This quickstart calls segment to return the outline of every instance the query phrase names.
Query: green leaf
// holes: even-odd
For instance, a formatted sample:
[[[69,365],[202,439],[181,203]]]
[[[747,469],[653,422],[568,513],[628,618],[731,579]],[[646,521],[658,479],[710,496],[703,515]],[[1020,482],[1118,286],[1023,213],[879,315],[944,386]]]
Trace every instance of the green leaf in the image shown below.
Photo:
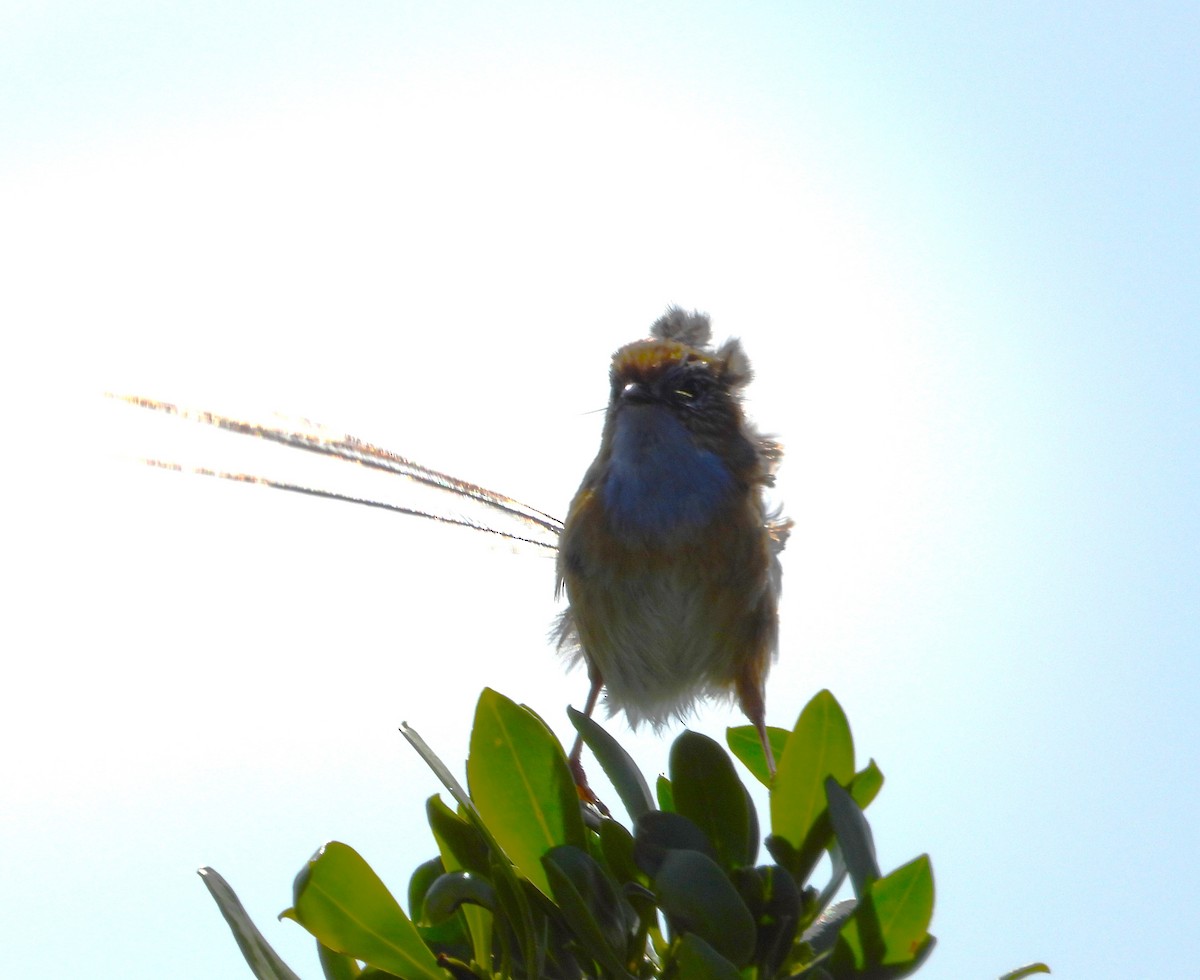
[[[233,890],[213,868],[203,867],[197,872],[217,904],[254,976],[260,980],[299,980],[298,976],[283,962],[251,920]]]
[[[467,819],[451,811],[436,794],[427,801],[427,815],[446,871],[469,871],[485,877],[489,869],[488,842],[481,831]],[[483,964],[490,961],[493,937],[493,917],[485,908],[469,904],[462,910],[475,959]]]
[[[446,871],[464,870],[483,875],[487,873],[489,862],[489,843],[483,834],[467,819],[451,810],[438,795],[428,798],[426,806],[427,818],[436,841]]]
[[[412,918],[415,922],[419,923],[425,920],[423,909],[425,897],[431,884],[446,872],[443,862],[440,858],[434,858],[424,862],[416,868],[410,877],[408,889],[408,906]]]
[[[856,895],[861,897],[872,883],[880,877],[880,871],[869,826],[862,812],[847,790],[843,788],[830,776],[825,783],[830,821],[841,849],[842,856],[850,875]]]
[[[693,850],[672,850],[667,852],[654,878],[653,889],[672,929],[677,933],[695,933],[707,942],[721,955],[739,967],[746,965],[753,955],[756,941],[756,926],[752,915],[729,878],[710,857]]]
[[[710,945],[693,932],[683,937],[675,951],[675,961],[679,968],[678,975],[689,980],[740,980],[741,975],[736,966],[720,954]]]
[[[510,913],[518,917],[510,924],[524,947],[531,941],[532,922],[509,858],[493,835],[470,797],[444,764],[414,730],[405,724],[400,727],[405,737],[436,774],[459,804],[460,814],[453,814],[436,798],[430,801],[429,814],[436,838],[440,830],[454,827],[455,822],[468,824],[473,836],[452,831],[447,841],[438,837],[439,848],[448,871],[461,869],[451,847],[462,845],[461,858],[473,864],[460,866],[485,876],[496,888],[506,915]],[[486,909],[473,905],[465,905],[462,910],[470,935],[476,961],[483,964],[491,962],[494,918]],[[520,895],[516,903],[506,902],[506,896]],[[501,929],[501,941],[505,935]]]
[[[861,809],[865,810],[870,803],[876,798],[884,783],[884,777],[873,759],[868,761],[868,765],[854,775],[849,787],[850,794]]]
[[[858,903],[852,898],[830,906],[821,913],[804,932],[801,937],[802,941],[809,944],[816,953],[821,953],[833,947],[838,938],[839,933],[849,918],[853,915]]]
[[[546,895],[551,892],[540,858],[550,849],[564,843],[582,848],[586,846],[579,798],[561,746],[546,726],[533,713],[486,687],[479,700],[472,732],[467,770],[473,803],[495,839],[518,870]]]
[[[826,777],[831,776],[841,785],[848,784],[854,775],[854,754],[852,737],[845,714],[831,693],[825,689],[816,695],[803,710],[790,737],[786,751],[779,764],[770,798],[772,834],[784,838],[797,848],[797,865],[788,869],[798,881],[806,881],[829,840],[830,830],[827,822],[819,823],[827,808],[824,784]]]
[[[772,977],[777,975],[792,949],[802,911],[802,894],[787,869],[777,865],[756,869],[764,884],[763,904],[756,916],[758,923],[758,940],[756,946],[756,960],[761,966],[759,976]]]
[[[424,897],[423,907],[430,922],[435,924],[443,922],[464,904],[470,904],[494,911],[497,901],[495,889],[487,879],[467,872],[455,871],[441,875],[430,886]]]
[[[688,818],[700,828],[714,847],[720,864],[728,869],[754,864],[758,849],[757,827],[751,832],[753,822],[748,796],[727,754],[714,740],[696,732],[685,731],[675,741],[671,749],[669,765],[676,813]]]
[[[615,820],[606,818],[601,820],[598,831],[598,835],[602,854],[610,872],[620,882],[645,882],[645,877],[638,867],[634,857],[635,841],[629,831]]]
[[[930,939],[928,928],[932,916],[934,900],[934,885],[928,855],[922,855],[869,885],[868,900],[860,901],[855,913],[845,924],[840,934],[853,951],[857,965],[871,964],[894,965],[912,963],[923,954]],[[882,947],[877,953],[873,948],[876,931]]]
[[[717,854],[707,837],[693,822],[679,814],[662,811],[651,811],[637,821],[634,848],[634,859],[639,869],[651,876],[657,874],[663,860],[670,850],[692,850],[700,852],[715,861]]]
[[[474,810],[472,801],[466,791],[442,761],[423,740],[418,733],[406,723],[402,723],[400,730],[406,739],[431,769],[460,805],[469,810]]]
[[[472,943],[469,927],[464,916],[452,916],[435,924],[431,920],[426,907],[426,899],[432,885],[446,873],[443,861],[438,857],[420,864],[410,878],[408,893],[408,904],[409,914],[426,944],[436,954],[444,954],[454,957],[471,959]]]
[[[766,759],[757,730],[752,725],[729,727],[726,733],[728,746],[733,755],[741,761],[758,781],[769,788],[771,781]],[[782,728],[767,726],[767,735],[777,767],[785,752],[791,732]]]
[[[674,804],[672,788],[670,781],[665,775],[660,774],[656,781],[656,795],[660,811],[674,812]]]
[[[499,911],[496,917],[498,926],[497,933],[502,943],[506,941],[505,924],[509,927],[520,949],[522,960],[531,979],[541,975],[546,951],[545,945],[538,942],[538,936],[544,934],[535,922],[532,904],[526,888],[535,895],[542,895],[539,889],[517,876],[511,864],[502,856],[493,857],[491,865],[491,878],[496,890]],[[502,975],[507,975],[507,971],[501,970]]]
[[[799,866],[799,852],[790,842],[783,838],[775,835],[768,835],[763,842],[766,849],[776,863],[787,869],[795,875],[794,869]],[[799,884],[804,884],[803,880],[797,879]]]
[[[829,905],[840,890],[847,877],[847,868],[840,847],[833,846],[829,849],[830,865],[830,875],[828,881],[810,905],[810,910],[820,910]]]
[[[295,920],[327,947],[410,980],[445,980],[446,974],[439,969],[436,960],[423,942],[416,928],[372,869],[352,847],[333,841],[321,848],[297,876],[294,887],[294,906],[283,914]]]
[[[617,885],[591,856],[569,844],[552,849],[543,858],[554,899],[567,922],[587,953],[610,973],[622,977],[630,977],[624,961],[628,935],[638,918],[621,894]]]
[[[363,972],[354,957],[333,951],[318,941],[316,945],[318,949],[318,958],[325,976],[326,980],[360,980]]]
[[[657,910],[652,893],[648,890],[649,876],[638,867],[635,858],[635,839],[626,828],[612,819],[603,819],[600,823],[598,834],[601,854],[608,871],[621,885],[623,895],[642,920],[644,928],[658,930]]]
[[[998,980],[1024,980],[1024,978],[1041,973],[1050,974],[1051,970],[1045,963],[1037,962],[1025,966],[1004,975]]]
[[[838,980],[865,975],[871,978],[871,973],[861,970],[856,963],[856,954],[847,941],[844,934],[839,933],[835,938],[833,947],[823,963],[823,968],[827,970],[830,975]]]
[[[594,755],[619,796],[632,822],[644,813],[656,808],[654,800],[643,775],[625,749],[597,721],[568,706],[568,714],[572,723]]]
[[[747,816],[747,864],[752,864],[757,860],[761,837],[757,809],[748,789],[739,780],[744,810]]]
[[[887,952],[883,963],[902,962],[913,957],[927,935],[934,908],[934,885],[929,855],[922,855],[872,884],[871,889],[873,901],[878,915]]]

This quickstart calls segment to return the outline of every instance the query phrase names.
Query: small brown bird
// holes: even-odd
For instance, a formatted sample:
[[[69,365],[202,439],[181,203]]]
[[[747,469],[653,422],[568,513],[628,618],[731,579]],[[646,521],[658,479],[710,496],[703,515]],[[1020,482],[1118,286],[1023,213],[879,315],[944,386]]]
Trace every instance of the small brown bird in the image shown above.
[[[609,714],[622,710],[633,728],[644,720],[657,728],[704,697],[734,696],[758,732],[772,773],[775,764],[766,733],[764,681],[777,649],[781,570],[778,558],[792,523],[767,510],[762,492],[771,485],[782,451],[776,442],[759,434],[744,416],[740,395],[752,376],[748,359],[737,339],[711,349],[709,317],[673,307],[651,327],[651,338],[623,346],[612,358],[610,397],[600,449],[573,500],[559,542],[556,591],[570,600],[556,627],[559,649],[586,664],[591,685],[584,712],[590,715],[605,688]],[[581,743],[577,740],[571,759],[577,770]]]
[[[709,317],[673,307],[651,327],[651,337],[622,347],[612,358],[610,397],[600,449],[572,502],[565,523],[503,495],[428,468],[353,437],[322,430],[290,431],[134,396],[113,396],[140,406],[401,476],[511,520],[514,530],[502,530],[486,518],[481,522],[239,473],[198,470],[192,472],[392,510],[558,550],[556,592],[570,602],[554,628],[560,650],[573,662],[584,661],[591,684],[584,712],[590,716],[605,688],[609,714],[623,711],[632,727],[646,721],[656,728],[687,713],[699,698],[734,697],[757,730],[771,771],[775,764],[765,729],[764,681],[777,649],[780,555],[792,523],[765,508],[764,489],[772,485],[782,449],[746,421],[740,398],[753,373],[738,339],[712,349]],[[570,760],[583,786],[578,738]],[[146,460],[153,465],[179,469],[178,465]]]

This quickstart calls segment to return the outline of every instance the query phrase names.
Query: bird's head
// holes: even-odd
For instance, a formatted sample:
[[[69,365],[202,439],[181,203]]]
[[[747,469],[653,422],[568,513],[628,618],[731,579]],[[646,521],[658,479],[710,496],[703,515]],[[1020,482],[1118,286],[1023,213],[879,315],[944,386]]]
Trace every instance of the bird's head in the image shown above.
[[[673,307],[651,327],[651,337],[626,345],[615,353],[610,373],[611,391],[601,448],[587,482],[604,492],[605,502],[622,524],[640,528],[695,524],[707,520],[735,494],[753,492],[771,483],[779,455],[777,444],[763,437],[745,420],[741,394],[753,375],[740,341],[731,338],[718,348],[710,347],[711,327],[707,316]]]

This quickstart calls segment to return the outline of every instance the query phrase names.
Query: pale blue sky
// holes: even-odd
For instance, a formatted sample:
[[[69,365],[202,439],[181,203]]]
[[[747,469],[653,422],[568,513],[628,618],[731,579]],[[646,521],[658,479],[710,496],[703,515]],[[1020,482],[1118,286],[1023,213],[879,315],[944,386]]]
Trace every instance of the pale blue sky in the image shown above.
[[[0,727],[0,826],[8,843],[0,886],[0,974],[139,978],[249,975],[193,868],[217,866],[298,973],[320,975],[299,928],[274,921],[306,856],[328,837],[356,845],[400,895],[414,866],[433,853],[421,804],[438,787],[395,732],[407,719],[452,763],[461,763],[473,700],[484,683],[530,704],[567,734],[563,705],[583,701],[585,678],[563,673],[543,637],[554,612],[550,563],[373,513],[147,471],[112,457],[152,452],[220,466],[284,467],[261,452],[123,414],[96,393],[122,389],[218,408],[312,416],[561,514],[596,445],[608,353],[642,333],[668,302],[707,309],[718,335],[741,335],[757,370],[751,410],[788,448],[777,495],[798,526],[786,553],[782,655],[768,686],[768,720],[787,726],[816,689],[830,686],[889,781],[870,814],[885,867],[928,851],[939,892],[928,978],[988,977],[1041,958],[1060,976],[1185,976],[1194,963],[1200,606],[1200,118],[1200,15],[1193,4],[608,5],[604,13],[575,4],[11,4],[0,6],[0,314],[8,332],[3,400],[12,428],[5,530],[7,705]],[[640,732],[630,743],[649,772],[663,766],[670,740]],[[721,705],[704,708],[695,725],[714,734],[741,718]]]

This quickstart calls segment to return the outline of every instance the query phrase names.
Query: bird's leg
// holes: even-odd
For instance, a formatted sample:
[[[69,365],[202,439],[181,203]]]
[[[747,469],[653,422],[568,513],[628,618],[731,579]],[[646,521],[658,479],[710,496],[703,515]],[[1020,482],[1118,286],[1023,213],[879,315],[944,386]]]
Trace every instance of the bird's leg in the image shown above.
[[[589,678],[591,685],[583,712],[584,716],[590,718],[598,700],[599,694],[603,687],[603,682],[598,673],[589,669]],[[583,745],[583,735],[578,733],[568,759],[573,773],[577,772],[582,775],[580,764]]]
[[[568,758],[569,766],[580,798],[583,802],[592,804],[605,816],[609,816],[609,810],[590,788],[581,761],[583,742],[583,735],[578,733]],[[583,713],[589,719],[597,703],[600,692],[603,687],[603,680],[594,668],[589,668],[589,678],[591,685]]]
[[[773,753],[767,734],[765,725],[761,720],[754,723],[759,735],[764,752],[769,775],[773,779],[776,772],[776,764]]]
[[[776,763],[765,726],[765,705],[761,682],[757,678],[751,679],[744,677],[738,681],[737,688],[739,703],[748,719],[756,729],[762,746],[769,775],[773,780],[776,770]]]

